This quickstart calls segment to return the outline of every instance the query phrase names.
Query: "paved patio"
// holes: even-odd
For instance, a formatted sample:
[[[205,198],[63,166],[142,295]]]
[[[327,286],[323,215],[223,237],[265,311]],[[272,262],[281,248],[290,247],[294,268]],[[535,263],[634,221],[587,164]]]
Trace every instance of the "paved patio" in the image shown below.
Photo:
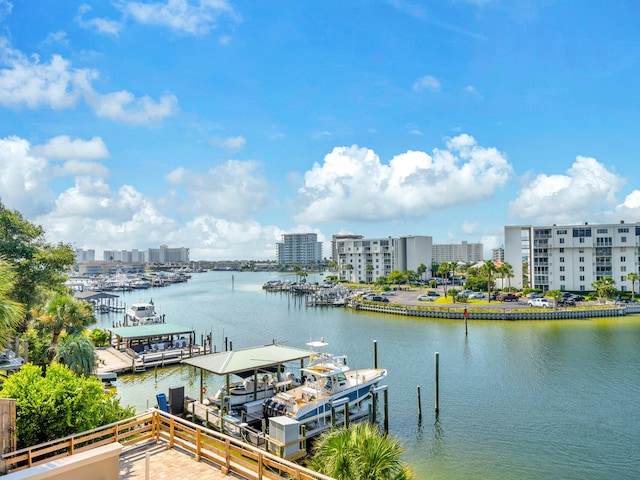
[[[196,461],[193,455],[176,447],[169,449],[165,443],[158,443],[154,441],[127,448],[120,456],[120,480],[143,480],[147,478],[155,480],[194,480],[241,479],[245,478],[232,473],[226,475],[222,474],[219,467],[213,465],[203,460]],[[147,452],[149,456],[149,476],[145,476]]]

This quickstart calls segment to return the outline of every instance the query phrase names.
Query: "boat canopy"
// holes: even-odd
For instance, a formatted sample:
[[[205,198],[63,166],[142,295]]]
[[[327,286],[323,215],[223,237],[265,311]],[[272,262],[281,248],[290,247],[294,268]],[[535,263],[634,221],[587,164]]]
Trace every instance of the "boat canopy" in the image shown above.
[[[311,353],[306,350],[273,344],[264,346],[216,353],[185,359],[181,362],[219,375],[232,375],[247,376],[248,372],[254,372],[297,360],[302,360],[309,357]]]
[[[112,334],[117,336],[122,339],[128,340],[133,339],[142,339],[154,337],[174,335],[189,335],[193,334],[193,329],[175,324],[167,323],[161,323],[157,324],[150,324],[139,326],[132,326],[108,329]]]

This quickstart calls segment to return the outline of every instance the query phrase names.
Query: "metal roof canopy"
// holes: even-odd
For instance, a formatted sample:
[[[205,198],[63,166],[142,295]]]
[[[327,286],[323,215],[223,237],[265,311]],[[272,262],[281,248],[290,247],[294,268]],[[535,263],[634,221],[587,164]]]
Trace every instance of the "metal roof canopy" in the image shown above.
[[[82,300],[91,301],[91,300],[108,299],[118,298],[118,295],[111,294],[99,291],[88,291],[84,292],[79,292],[74,295],[75,298]]]
[[[160,323],[158,324],[153,324],[115,328],[107,329],[113,334],[123,339],[138,339],[168,335],[189,334],[193,334],[193,329],[175,324],[167,323]]]
[[[207,355],[185,359],[181,362],[213,373],[219,375],[229,375],[233,374],[237,375],[244,372],[259,370],[297,360],[301,360],[310,357],[312,352],[302,349],[272,344],[264,346],[224,352],[215,353]]]

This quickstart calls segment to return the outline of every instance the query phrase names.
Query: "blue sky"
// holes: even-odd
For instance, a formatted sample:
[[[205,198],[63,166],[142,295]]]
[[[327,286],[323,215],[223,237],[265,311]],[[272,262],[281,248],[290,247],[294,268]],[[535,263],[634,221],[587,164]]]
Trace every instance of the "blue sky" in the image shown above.
[[[333,233],[357,233],[370,237],[431,235],[435,243],[484,242],[486,253],[502,244],[504,225],[640,221],[637,142],[640,137],[640,3],[628,1],[437,0],[426,2],[395,0],[267,2],[211,0],[0,1],[0,200],[46,228],[51,241],[65,241],[86,249],[142,249],[163,244],[190,247],[192,259],[273,259],[282,233],[317,232],[327,247]]]

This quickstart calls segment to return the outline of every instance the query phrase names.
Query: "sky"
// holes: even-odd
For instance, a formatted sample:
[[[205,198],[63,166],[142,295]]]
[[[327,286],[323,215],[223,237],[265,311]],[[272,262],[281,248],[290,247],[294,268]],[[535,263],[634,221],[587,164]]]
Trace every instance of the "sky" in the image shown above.
[[[640,193],[637,145],[640,135],[640,2],[621,0],[429,0],[234,1],[230,0],[36,0],[0,0],[0,202],[45,228],[50,242],[69,242],[76,248],[101,250],[189,247],[192,260],[272,260],[282,234],[316,232],[328,257],[332,234],[355,233],[369,238],[427,235],[436,243],[483,242],[487,259],[492,248],[502,246],[505,225],[541,225],[640,221]]]

